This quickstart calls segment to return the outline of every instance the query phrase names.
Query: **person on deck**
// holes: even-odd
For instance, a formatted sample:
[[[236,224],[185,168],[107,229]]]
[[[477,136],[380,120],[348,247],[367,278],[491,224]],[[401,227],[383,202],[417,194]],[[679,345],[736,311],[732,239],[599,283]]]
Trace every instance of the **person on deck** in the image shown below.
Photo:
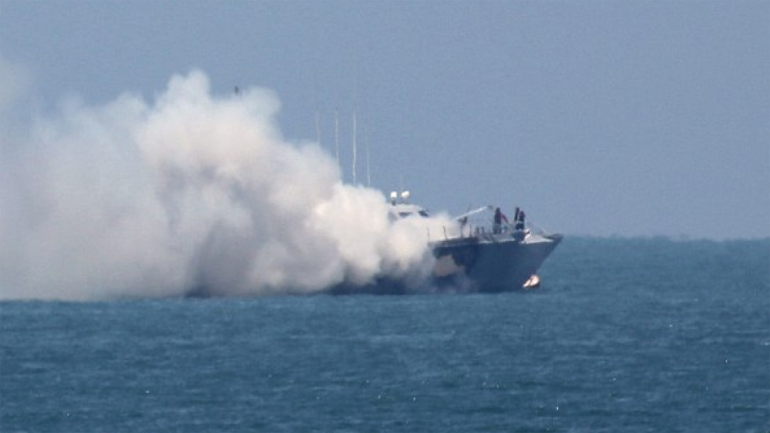
[[[505,218],[506,223],[508,222],[506,217],[502,213],[499,207],[497,207],[495,211],[494,217],[493,232],[495,234],[500,234],[502,231],[502,223]]]
[[[516,217],[515,224],[515,230],[522,230],[522,232],[525,228],[525,213],[523,210],[519,210]]]

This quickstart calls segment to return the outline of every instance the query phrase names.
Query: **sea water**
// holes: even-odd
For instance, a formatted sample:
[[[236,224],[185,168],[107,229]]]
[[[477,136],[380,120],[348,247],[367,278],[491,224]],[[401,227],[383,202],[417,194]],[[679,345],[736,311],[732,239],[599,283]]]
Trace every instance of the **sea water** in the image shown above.
[[[766,432],[770,431],[770,240],[712,242],[657,239],[566,239],[541,270],[542,287],[533,291],[486,295],[330,296],[144,300],[70,303],[33,301],[0,303],[0,432],[252,432]]]

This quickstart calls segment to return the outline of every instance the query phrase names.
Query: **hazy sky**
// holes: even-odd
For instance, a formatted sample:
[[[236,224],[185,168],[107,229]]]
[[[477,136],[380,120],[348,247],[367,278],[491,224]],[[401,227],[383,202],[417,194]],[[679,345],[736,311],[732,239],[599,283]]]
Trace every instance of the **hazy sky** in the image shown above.
[[[511,213],[515,204],[524,206],[531,218],[549,230],[572,234],[638,236],[661,235],[718,238],[770,237],[770,1],[525,1],[360,1],[219,1],[1,1],[0,6],[0,59],[15,66],[15,82],[27,84],[13,113],[0,111],[7,121],[24,122],[28,114],[55,111],[64,99],[75,97],[87,104],[105,104],[128,92],[151,100],[165,89],[171,76],[199,69],[208,75],[215,93],[230,94],[235,86],[271,88],[281,101],[280,127],[288,141],[316,140],[316,114],[320,119],[321,145],[334,153],[334,111],[338,109],[345,180],[351,181],[352,115],[358,105],[358,182],[366,183],[365,145],[369,144],[372,186],[387,192],[403,183],[428,209],[460,214],[470,207],[494,203]]]

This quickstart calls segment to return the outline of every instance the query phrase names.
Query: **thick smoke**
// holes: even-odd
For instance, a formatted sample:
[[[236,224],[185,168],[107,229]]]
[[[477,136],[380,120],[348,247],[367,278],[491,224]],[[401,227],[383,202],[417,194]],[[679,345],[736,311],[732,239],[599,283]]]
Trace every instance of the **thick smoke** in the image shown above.
[[[420,283],[429,273],[433,262],[427,243],[428,233],[438,233],[453,223],[447,218],[388,220],[388,204],[380,192],[342,183],[337,164],[315,143],[287,143],[276,125],[278,100],[269,90],[252,89],[225,97],[212,97],[207,77],[201,71],[171,78],[167,89],[151,102],[127,93],[105,106],[92,107],[74,100],[64,103],[56,113],[38,117],[18,133],[0,133],[0,298],[93,299],[201,294],[215,296],[319,292],[338,285],[361,286],[385,277]]]

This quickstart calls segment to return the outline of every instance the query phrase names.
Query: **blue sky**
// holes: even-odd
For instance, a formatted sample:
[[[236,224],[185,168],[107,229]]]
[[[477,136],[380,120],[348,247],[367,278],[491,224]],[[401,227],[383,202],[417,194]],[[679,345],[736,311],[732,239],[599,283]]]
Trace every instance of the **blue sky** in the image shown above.
[[[37,112],[55,111],[63,99],[75,96],[90,104],[105,104],[127,91],[151,99],[165,88],[171,75],[200,69],[208,75],[215,93],[230,94],[234,87],[260,86],[274,90],[283,104],[278,120],[288,140],[316,140],[316,112],[320,116],[321,145],[333,152],[334,109],[339,110],[343,166],[349,182],[353,110],[357,104],[359,146],[370,144],[372,186],[387,192],[403,183],[426,208],[460,214],[473,205],[498,204],[511,213],[514,205],[522,205],[541,226],[568,234],[640,236],[666,235],[716,239],[770,237],[770,1],[548,1],[431,1],[205,2],[95,1],[81,2],[1,0],[0,5],[0,56],[22,69],[28,83],[22,108]],[[358,180],[365,183],[363,148],[359,147]]]

